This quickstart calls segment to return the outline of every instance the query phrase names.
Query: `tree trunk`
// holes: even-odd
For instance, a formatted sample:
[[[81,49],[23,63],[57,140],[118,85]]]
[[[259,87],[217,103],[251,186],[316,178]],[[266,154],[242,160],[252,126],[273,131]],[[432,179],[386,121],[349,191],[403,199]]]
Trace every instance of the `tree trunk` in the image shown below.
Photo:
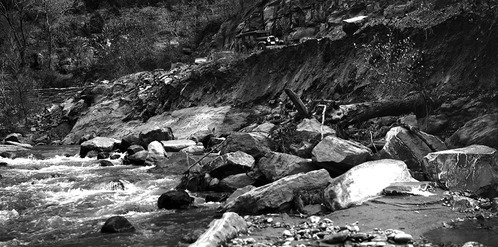
[[[399,99],[382,101],[367,102],[344,105],[339,105],[335,102],[326,101],[327,103],[327,109],[325,123],[337,123],[344,126],[362,122],[373,118],[387,116],[397,116],[405,114],[414,113],[418,118],[422,118],[428,115],[429,112],[432,108],[432,102],[425,96],[421,92],[408,96],[403,99]]]

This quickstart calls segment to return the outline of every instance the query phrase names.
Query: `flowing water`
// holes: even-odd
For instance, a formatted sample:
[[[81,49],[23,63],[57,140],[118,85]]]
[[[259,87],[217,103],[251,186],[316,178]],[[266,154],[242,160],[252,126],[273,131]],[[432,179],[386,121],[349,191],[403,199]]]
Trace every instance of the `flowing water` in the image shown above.
[[[73,154],[77,153],[78,147],[67,148],[63,150],[60,148],[38,147],[30,157],[11,159],[0,158],[0,163],[5,162],[7,166],[0,166],[0,246],[175,246],[182,236],[193,229],[205,228],[213,218],[213,211],[208,206],[186,211],[160,210],[157,207],[157,200],[160,195],[174,187],[179,181],[179,177],[147,173],[147,167],[123,166],[101,167],[96,160],[80,158]],[[118,215],[126,217],[137,229],[136,233],[118,234],[104,234],[99,232],[107,218]]]

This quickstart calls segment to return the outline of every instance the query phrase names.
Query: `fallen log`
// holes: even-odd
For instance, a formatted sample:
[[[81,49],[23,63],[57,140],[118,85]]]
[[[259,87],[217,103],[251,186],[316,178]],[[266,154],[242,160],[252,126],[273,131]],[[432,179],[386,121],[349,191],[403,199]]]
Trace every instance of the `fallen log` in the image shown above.
[[[427,116],[432,108],[432,101],[423,94],[421,93],[416,93],[401,99],[358,103],[343,105],[339,105],[334,101],[322,101],[328,106],[325,115],[325,124],[338,124],[345,126],[362,122],[373,118],[387,116],[397,116],[405,114],[414,113],[419,119]],[[319,120],[320,118],[321,112],[319,108],[315,114]]]
[[[292,90],[288,89],[285,89],[285,93],[287,94],[289,98],[296,108],[301,116],[301,117],[308,118],[310,117],[310,114],[307,108],[297,94],[295,94]]]

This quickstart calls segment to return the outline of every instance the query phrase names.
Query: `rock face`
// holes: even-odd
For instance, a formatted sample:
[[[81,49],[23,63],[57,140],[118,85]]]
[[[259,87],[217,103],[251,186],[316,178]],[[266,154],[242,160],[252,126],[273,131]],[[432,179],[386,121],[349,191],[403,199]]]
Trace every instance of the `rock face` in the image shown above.
[[[340,138],[333,136],[327,136],[313,149],[312,153],[313,157],[313,161],[321,163],[338,163],[346,165],[349,167],[353,167],[364,162],[370,158],[372,154],[371,150],[360,143],[348,140],[344,140]]]
[[[320,170],[297,174],[283,178],[274,182],[254,189],[241,195],[232,201],[227,202],[222,210],[256,214],[260,212],[277,211],[287,209],[291,206],[296,194],[314,191],[323,191],[331,182],[331,178],[325,169],[320,169]]]
[[[325,203],[329,209],[334,210],[344,209],[356,204],[359,204],[373,197],[378,195],[387,187],[391,184],[397,182],[417,182],[411,176],[406,164],[402,161],[386,159],[384,160],[370,161],[354,167],[344,174],[338,177],[333,179],[332,183],[327,187],[324,193]]]
[[[271,151],[272,144],[270,139],[268,138],[266,134],[258,132],[250,133],[242,133],[234,133],[228,137],[224,146],[221,151],[222,154],[233,152],[240,151],[244,152],[255,157],[260,157],[266,152]]]
[[[139,136],[142,146],[148,146],[151,142],[155,141],[159,141],[159,142],[163,141],[172,140],[174,139],[173,130],[169,127],[159,127],[148,130],[140,132]]]
[[[419,133],[423,136],[424,140],[402,127],[394,127],[386,134],[386,143],[381,151],[386,153],[388,158],[404,161],[412,172],[413,176],[419,179],[423,179],[423,174],[422,169],[424,156],[433,151],[431,148],[437,149],[434,151],[442,151],[447,149],[445,143],[434,136],[420,132]],[[431,147],[430,148],[427,144],[428,142]]]
[[[125,217],[121,216],[114,216],[106,220],[106,221],[101,229],[102,234],[103,233],[127,233],[134,232],[135,228]]]
[[[187,192],[183,191],[176,190],[172,190],[162,194],[159,198],[158,201],[158,208],[161,209],[180,209],[187,208],[194,200]]]
[[[447,140],[448,145],[453,148],[469,146],[475,144],[485,145],[493,148],[498,149],[498,114],[489,114],[477,118],[467,122],[464,126],[459,129],[451,136]]]
[[[498,150],[482,145],[473,145],[465,148],[454,149],[438,152],[430,153],[424,158],[425,164],[425,171],[430,180],[437,182],[441,186],[448,189],[467,190],[475,191],[482,187],[489,185],[497,181],[498,177]]]
[[[191,140],[170,140],[168,141],[163,141],[161,142],[164,147],[165,150],[169,152],[177,152],[185,148],[196,145],[196,142]]]
[[[250,155],[240,151],[236,151],[238,152],[227,153],[220,156],[202,167],[201,174],[208,173],[213,177],[220,179],[224,178],[228,176],[247,172],[252,169],[255,163],[255,159]]]
[[[308,141],[321,137],[322,133],[325,136],[331,135],[335,135],[336,134],[335,130],[329,127],[330,126],[323,125],[317,120],[313,118],[311,119],[303,119],[302,122],[297,125],[296,132],[297,136],[304,141],[304,140]]]
[[[288,154],[282,153],[273,152],[269,152],[259,159],[258,164],[259,169],[265,176],[269,181],[274,181],[287,176],[303,172],[308,172],[317,169],[311,160]]]
[[[120,141],[113,138],[101,137],[97,137],[87,141],[86,141],[81,144],[80,155],[81,157],[85,157],[86,155],[89,151],[106,152],[110,152],[114,150],[115,149],[117,149],[120,144]]]
[[[188,246],[191,247],[216,247],[221,246],[229,240],[237,236],[237,234],[247,232],[247,225],[246,221],[242,217],[235,213],[230,212],[226,212],[221,219],[218,219],[211,222],[209,229],[200,236],[195,243]]]

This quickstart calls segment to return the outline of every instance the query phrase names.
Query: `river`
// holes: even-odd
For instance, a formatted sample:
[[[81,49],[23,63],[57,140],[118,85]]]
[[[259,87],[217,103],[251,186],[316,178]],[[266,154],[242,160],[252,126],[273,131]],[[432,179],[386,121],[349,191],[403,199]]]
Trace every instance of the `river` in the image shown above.
[[[213,218],[213,210],[206,206],[183,211],[161,210],[157,209],[157,199],[163,193],[173,188],[179,181],[180,177],[146,173],[149,167],[123,166],[101,167],[96,160],[78,157],[79,146],[71,147],[37,147],[30,152],[34,155],[13,159],[0,158],[0,163],[8,163],[0,167],[0,246],[175,246],[184,234],[194,229],[205,228]],[[119,215],[126,217],[137,229],[136,233],[120,234],[100,234],[101,227],[108,218]],[[21,156],[28,156],[24,152]]]

